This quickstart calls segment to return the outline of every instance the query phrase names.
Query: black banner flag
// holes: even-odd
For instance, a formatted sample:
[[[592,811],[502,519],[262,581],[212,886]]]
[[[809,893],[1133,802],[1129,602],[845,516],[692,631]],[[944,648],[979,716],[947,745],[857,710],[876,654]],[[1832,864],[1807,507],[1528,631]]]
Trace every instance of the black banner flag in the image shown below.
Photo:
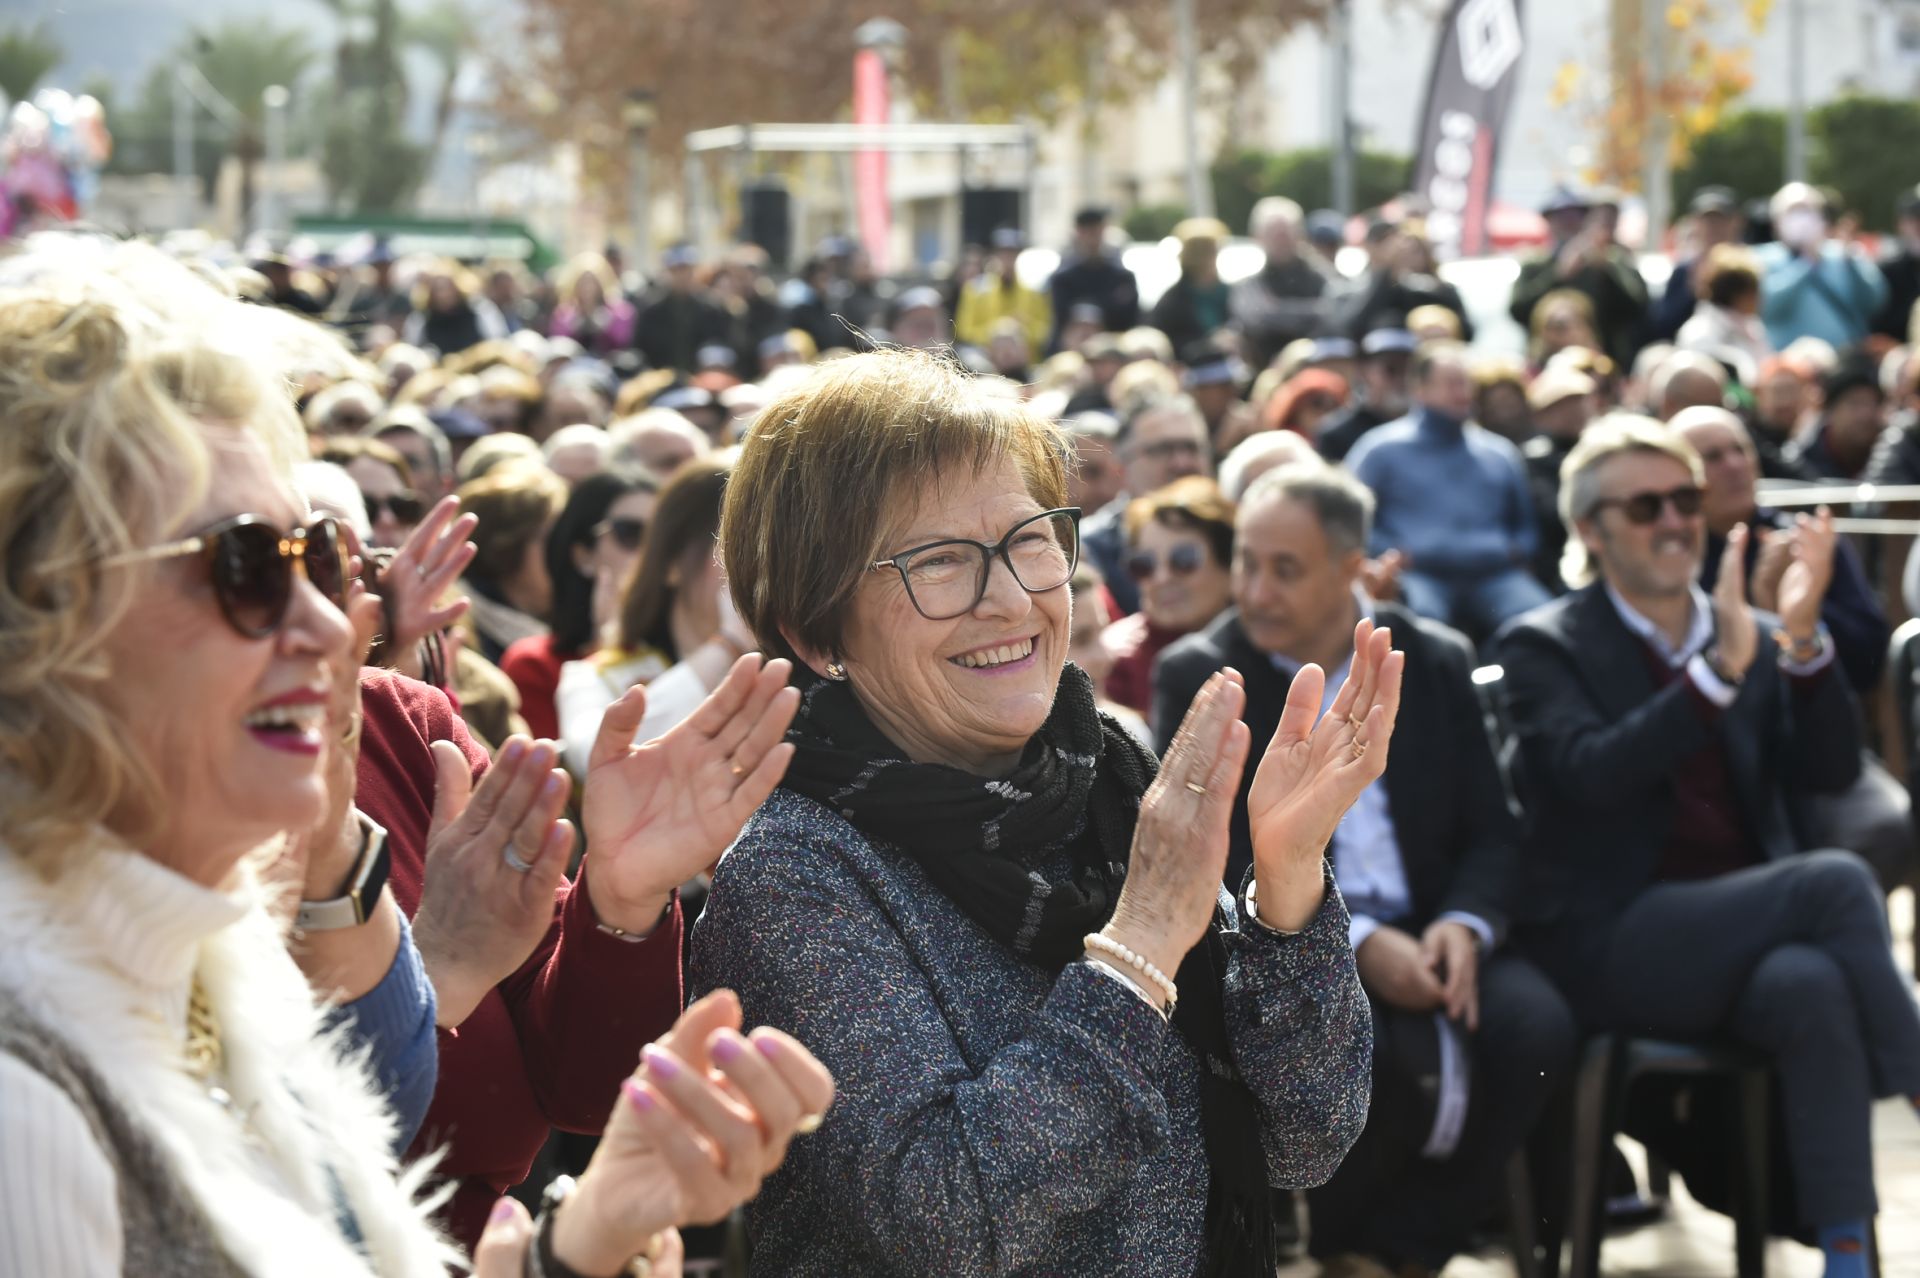
[[[1486,253],[1488,246],[1487,227],[1499,139],[1518,79],[1524,44],[1521,20],[1522,0],[1454,0],[1445,19],[1429,81],[1414,178],[1414,193],[1430,206],[1425,229],[1442,259]]]

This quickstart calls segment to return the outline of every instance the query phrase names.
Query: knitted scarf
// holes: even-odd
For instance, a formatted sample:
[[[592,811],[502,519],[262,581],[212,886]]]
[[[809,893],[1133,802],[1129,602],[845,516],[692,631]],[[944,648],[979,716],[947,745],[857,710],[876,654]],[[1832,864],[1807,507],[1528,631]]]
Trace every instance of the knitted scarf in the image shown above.
[[[782,784],[840,814],[868,837],[912,859],[944,895],[996,939],[1029,961],[1056,972],[1083,954],[1083,937],[1108,923],[1124,882],[1139,806],[1158,764],[1118,723],[1098,712],[1089,677],[1068,663],[1048,719],[1008,776],[986,779],[949,766],[913,763],[874,726],[846,683],[823,680],[800,666],[795,677],[804,699],[787,738],[798,748]],[[1172,1023],[1201,1061],[1202,1125],[1210,1182],[1203,1275],[1209,1278],[1270,1278],[1278,1264],[1277,1238],[1257,1104],[1234,1064],[1227,1033],[1223,987],[1227,964],[1223,914],[1218,910],[1205,938],[1188,953],[1175,978],[1181,997]],[[1071,862],[1064,874],[1043,875],[1064,846]]]

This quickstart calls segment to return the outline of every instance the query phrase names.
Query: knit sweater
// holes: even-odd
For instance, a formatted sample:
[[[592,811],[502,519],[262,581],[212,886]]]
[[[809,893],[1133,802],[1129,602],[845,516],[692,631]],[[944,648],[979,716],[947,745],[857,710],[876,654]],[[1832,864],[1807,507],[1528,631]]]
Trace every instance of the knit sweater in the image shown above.
[[[27,1017],[58,1034],[159,1151],[162,1163],[206,1216],[216,1244],[245,1274],[341,1277],[441,1274],[452,1255],[428,1225],[417,1173],[397,1182],[389,1149],[394,1125],[364,1067],[344,1056],[339,1037],[322,1034],[323,1016],[248,865],[239,867],[221,891],[204,888],[100,835],[98,848],[75,850],[76,869],[50,884],[0,847],[0,987]],[[121,1274],[128,1257],[113,1159],[69,1092],[13,1055],[0,1055],[0,1273],[71,1278]],[[222,1030],[224,1104],[186,1070],[183,1054],[190,983],[198,973]]]
[[[1522,456],[1512,443],[1470,422],[1455,422],[1422,407],[1409,417],[1379,427],[1359,442],[1345,460],[1348,467],[1376,496],[1377,508],[1370,551],[1377,555],[1396,548],[1409,556],[1414,571],[1437,575],[1480,576],[1528,564],[1537,546],[1532,497]]]
[[[781,789],[764,804],[718,867],[707,909],[695,930],[690,980],[699,992],[728,986],[740,994],[748,1024],[772,1024],[797,1036],[833,1071],[839,1094],[820,1132],[797,1143],[748,1209],[753,1273],[806,1276],[1193,1275],[1199,1260],[1208,1187],[1200,1119],[1201,1063],[1182,1037],[1134,993],[1085,962],[1045,971],[998,943],[937,890],[908,856],[868,840],[849,822],[816,802]],[[1284,935],[1250,924],[1228,933],[1227,1022],[1234,1058],[1260,1106],[1271,1184],[1313,1185],[1331,1176],[1364,1123],[1369,1092],[1372,1020],[1347,941],[1348,914],[1330,881],[1324,906],[1300,934]]]

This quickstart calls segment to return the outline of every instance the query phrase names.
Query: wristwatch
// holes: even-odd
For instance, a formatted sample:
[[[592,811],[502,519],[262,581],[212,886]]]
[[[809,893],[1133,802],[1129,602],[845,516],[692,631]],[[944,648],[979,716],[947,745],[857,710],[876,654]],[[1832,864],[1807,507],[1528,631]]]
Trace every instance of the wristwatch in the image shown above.
[[[1798,644],[1784,627],[1774,629],[1773,635],[1783,660],[1805,665],[1819,658],[1825,648],[1824,634],[1818,629],[1804,646]]]
[[[342,895],[328,901],[301,901],[295,920],[295,927],[304,933],[357,927],[368,921],[389,879],[390,863],[386,830],[356,808],[353,812],[362,830],[361,848]]]
[[[585,1278],[560,1261],[554,1252],[553,1229],[558,1207],[575,1190],[577,1182],[574,1177],[564,1174],[554,1178],[542,1193],[540,1213],[535,1223],[535,1235],[525,1254],[522,1278]],[[665,1247],[666,1239],[663,1231],[650,1237],[640,1253],[634,1256],[620,1272],[620,1278],[648,1278]]]

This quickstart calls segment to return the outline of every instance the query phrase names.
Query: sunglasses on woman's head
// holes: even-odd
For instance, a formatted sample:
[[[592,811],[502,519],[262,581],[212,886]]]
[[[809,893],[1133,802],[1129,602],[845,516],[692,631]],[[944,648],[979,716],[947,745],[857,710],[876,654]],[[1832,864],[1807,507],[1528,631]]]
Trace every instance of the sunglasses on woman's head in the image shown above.
[[[362,491],[362,495],[370,522],[378,522],[383,510],[390,511],[397,522],[408,525],[418,525],[425,513],[427,504],[422,496],[416,492],[409,490],[382,497]]]
[[[1687,486],[1664,492],[1651,491],[1638,493],[1622,498],[1605,498],[1597,503],[1597,508],[1618,507],[1630,523],[1643,526],[1655,523],[1660,517],[1664,506],[1670,504],[1681,518],[1692,518],[1700,513],[1703,505],[1704,491],[1697,486]]]
[[[1199,569],[1204,561],[1204,552],[1201,547],[1190,542],[1175,545],[1168,553],[1165,560],[1168,571],[1177,576],[1188,575]],[[1156,576],[1161,560],[1157,553],[1149,550],[1139,550],[1130,554],[1126,562],[1127,571],[1134,580],[1144,582]]]
[[[640,550],[647,524],[644,520],[632,518],[611,518],[603,521],[594,527],[593,532],[595,540],[611,535],[622,549],[630,552]]]
[[[296,571],[337,608],[345,609],[349,559],[340,524],[331,517],[320,517],[306,527],[284,532],[257,516],[243,515],[219,523],[190,538],[110,557],[102,562],[112,565],[198,555],[208,562],[213,591],[225,618],[236,631],[246,638],[263,638],[276,632],[284,621],[292,600]]]

